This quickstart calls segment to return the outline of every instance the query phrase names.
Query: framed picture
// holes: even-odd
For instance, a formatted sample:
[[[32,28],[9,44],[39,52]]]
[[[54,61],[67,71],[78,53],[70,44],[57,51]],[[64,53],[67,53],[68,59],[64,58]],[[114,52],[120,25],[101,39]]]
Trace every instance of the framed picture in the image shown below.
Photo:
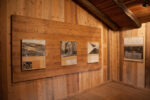
[[[88,50],[87,52],[88,54],[87,53],[88,57],[87,55],[88,59],[87,57],[88,63],[95,63],[99,62],[99,42],[88,42],[87,46]]]
[[[41,69],[45,68],[45,54],[46,56],[45,47],[45,40],[22,40],[22,70],[24,71],[28,70]]]
[[[144,54],[144,41],[143,37],[134,37],[130,38],[125,38],[124,41],[124,58],[125,60],[138,61],[143,61],[144,57],[143,58]]]
[[[61,41],[61,65],[64,66],[69,65],[73,65],[77,64],[77,45],[75,41]]]

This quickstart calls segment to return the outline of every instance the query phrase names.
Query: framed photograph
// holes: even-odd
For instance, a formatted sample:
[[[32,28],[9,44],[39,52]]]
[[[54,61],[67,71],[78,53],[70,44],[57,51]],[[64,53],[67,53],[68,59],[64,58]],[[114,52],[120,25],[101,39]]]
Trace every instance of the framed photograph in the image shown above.
[[[126,60],[143,60],[143,46],[125,46],[124,49],[124,56]]]
[[[87,54],[88,52],[88,59],[87,57],[88,63],[95,63],[99,62],[99,42],[88,42],[87,46],[88,50]]]
[[[144,57],[144,38],[142,37],[134,37],[130,38],[125,38],[124,41],[124,58],[125,60],[138,61],[143,61]]]
[[[45,49],[46,51],[45,46],[45,40],[22,40],[22,70],[24,71],[28,70],[41,69],[45,68],[45,56],[46,54]]]
[[[77,64],[77,45],[75,41],[61,41],[61,65],[64,66],[69,65],[73,65]]]

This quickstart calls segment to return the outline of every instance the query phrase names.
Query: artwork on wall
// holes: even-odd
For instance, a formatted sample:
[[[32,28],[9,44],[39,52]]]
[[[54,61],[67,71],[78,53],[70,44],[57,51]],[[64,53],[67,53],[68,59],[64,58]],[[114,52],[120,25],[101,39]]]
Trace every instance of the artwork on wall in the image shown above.
[[[17,82],[27,81],[31,80],[30,81],[43,78],[54,77],[56,76],[69,74],[82,72],[87,71],[99,70],[102,67],[100,63],[101,58],[101,54],[99,54],[99,63],[92,64],[88,64],[87,61],[87,42],[98,42],[102,40],[101,34],[102,34],[100,29],[98,28],[80,25],[71,24],[55,21],[32,18],[23,16],[13,15],[11,19],[11,28],[12,26],[11,33],[11,47],[12,47],[11,51],[12,73],[13,77],[12,78],[12,82],[16,83]],[[35,49],[33,45],[30,49],[30,45],[25,43],[31,42],[30,43],[32,44],[33,40],[41,41],[43,40],[46,42],[42,44],[45,45],[45,55],[40,53],[41,54],[37,56],[32,55],[36,48]],[[71,45],[75,45],[73,49],[75,50],[73,50],[69,49],[66,45],[70,44],[71,41]],[[28,52],[26,55],[25,51],[29,51],[33,53],[31,53],[31,58]],[[44,69],[31,70],[35,67],[38,68],[44,68]],[[40,56],[41,59],[39,61],[38,56]],[[23,47],[25,52],[23,54],[23,48],[22,50]],[[22,25],[19,28],[18,25]],[[99,45],[101,48],[100,44],[99,42]],[[34,51],[30,50],[33,49]],[[92,37],[91,35],[92,32]],[[36,66],[34,65],[37,64]]]
[[[138,60],[143,60],[143,46],[125,46],[124,49],[125,59],[129,59]]]
[[[124,59],[126,60],[141,61],[143,60],[143,56],[144,52],[143,53],[144,47],[143,49],[144,44],[144,40],[143,37],[133,37],[131,38],[125,38],[124,41]]]
[[[45,53],[46,55],[45,48],[45,40],[22,40],[22,70],[24,71],[28,70],[41,69],[45,68]]]
[[[88,42],[88,56],[87,60],[88,58],[88,63],[94,63],[99,62],[99,42]]]
[[[72,65],[77,64],[77,45],[75,41],[61,41],[61,65],[63,66],[68,65]]]

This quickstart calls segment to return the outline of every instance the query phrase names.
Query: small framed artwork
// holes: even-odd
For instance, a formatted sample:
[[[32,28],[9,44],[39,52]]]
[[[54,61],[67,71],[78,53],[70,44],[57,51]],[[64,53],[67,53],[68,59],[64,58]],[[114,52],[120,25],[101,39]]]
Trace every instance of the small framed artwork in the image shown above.
[[[46,67],[45,64],[45,56],[46,54],[45,49],[46,51],[45,46],[45,40],[23,40],[21,41],[22,47],[22,71],[32,70],[37,69],[42,69]]]
[[[88,48],[87,53],[88,53],[87,57],[88,63],[95,63],[99,62],[99,42],[88,42],[87,47]]]
[[[136,61],[143,61],[144,57],[144,41],[143,37],[134,37],[130,38],[125,38],[124,41],[124,58],[125,60]]]
[[[77,45],[75,41],[61,41],[61,65],[64,66],[69,65],[73,65],[77,64]]]

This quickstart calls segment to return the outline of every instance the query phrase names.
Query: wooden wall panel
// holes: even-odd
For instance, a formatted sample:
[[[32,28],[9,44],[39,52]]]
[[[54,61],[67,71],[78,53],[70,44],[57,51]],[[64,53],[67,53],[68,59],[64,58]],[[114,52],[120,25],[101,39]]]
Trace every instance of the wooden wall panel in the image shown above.
[[[126,62],[121,58],[123,53],[122,50],[123,49],[122,42],[124,37],[143,36],[145,35],[145,24],[143,24],[142,28],[138,29],[131,30],[118,32],[111,31],[105,26],[95,18],[76,4],[71,0],[14,0],[0,0],[1,7],[6,8],[7,11],[0,9],[0,16],[3,16],[3,18],[0,18],[0,22],[4,23],[0,25],[0,47],[4,46],[0,49],[0,53],[4,59],[0,59],[0,62],[3,62],[2,69],[0,69],[4,74],[3,79],[8,84],[2,85],[6,88],[4,90],[5,98],[8,90],[8,100],[57,100],[77,93],[96,86],[102,83],[107,81],[110,77],[111,80],[119,80],[122,78],[123,82],[136,85],[142,87],[144,87],[145,82],[144,78],[145,70],[145,63]],[[51,20],[59,21],[74,24],[90,26],[99,28],[102,34],[101,35],[101,54],[102,58],[101,60],[102,66],[100,70],[84,72],[54,77],[35,80],[13,84],[11,81],[11,67],[10,60],[11,56],[10,51],[11,51],[10,44],[11,22],[10,20],[12,15],[20,15]],[[7,100],[7,98],[3,99]],[[7,88],[8,85],[8,89]]]
[[[3,50],[4,51],[0,53],[3,54],[3,65],[4,64],[6,64],[2,67],[5,68],[5,73],[8,68],[8,73],[4,74],[9,77],[8,78],[4,78],[8,80],[8,85],[6,84],[9,88],[5,88],[6,92],[9,89],[8,100],[54,100],[58,99],[78,93],[79,91],[83,91],[89,88],[93,87],[106,81],[107,79],[107,63],[108,65],[107,58],[107,51],[108,47],[107,43],[108,39],[107,37],[108,33],[108,28],[101,23],[88,13],[81,8],[71,0],[14,0],[8,0],[7,3],[7,11],[3,10],[1,11],[3,15],[1,14],[7,23],[3,24],[5,26],[0,26],[0,28],[4,28],[4,27],[8,30],[3,31],[0,35],[2,36],[5,41],[3,45],[7,45],[8,46],[4,46]],[[10,23],[11,15],[19,15],[45,19],[58,21],[70,23],[83,25],[97,27],[101,29],[102,37],[102,55],[101,63],[102,61],[102,67],[100,70],[73,74],[48,78],[41,79],[13,84],[11,82],[11,73],[10,54],[11,49],[10,48],[10,39],[11,25]],[[3,12],[7,13],[7,17],[5,14],[5,16]],[[4,5],[4,3],[0,3],[0,4]],[[58,88],[60,84],[61,88]],[[58,91],[58,93],[57,93],[53,91]],[[1,1],[5,1],[7,0],[0,0]],[[4,57],[9,57],[7,58],[9,59],[5,58]],[[5,2],[5,6],[6,6],[6,2]],[[7,24],[7,28],[6,26],[5,24]],[[3,44],[0,44],[1,47],[2,45]],[[54,87],[54,83],[56,83],[55,85]],[[61,84],[57,83],[60,82]],[[65,87],[65,89],[62,88]],[[7,95],[4,96],[7,97]],[[89,76],[91,77],[86,77]],[[60,95],[63,94],[65,95]]]
[[[53,86],[54,90],[53,88],[54,96],[54,100],[59,100],[63,98],[67,97],[67,87],[66,80],[66,76],[60,76],[62,77],[57,77],[53,79]]]
[[[114,32],[114,31],[109,30],[109,48],[110,56],[109,54],[110,60],[109,62],[110,66],[109,64],[110,69],[109,67],[110,73],[110,78],[111,80],[115,80],[119,81],[120,80],[119,75],[120,77],[120,32],[118,31]]]
[[[73,2],[71,1],[73,0],[65,0],[65,11],[64,9],[65,15],[64,14],[65,18],[64,17],[65,21],[65,22],[75,24],[77,24],[77,5]]]
[[[119,67],[123,67],[121,68],[123,69],[121,73],[122,73],[122,81],[126,83],[134,85],[140,87],[145,87],[145,60],[142,62],[141,62],[125,61],[122,57],[121,59],[122,65]],[[124,54],[123,49],[124,49],[123,40],[125,37],[134,37],[143,36],[145,39],[146,29],[146,24],[143,24],[141,28],[137,29],[127,30],[122,31],[121,34],[122,41],[121,44],[122,42],[121,49],[121,55],[123,58]],[[144,47],[145,48],[145,44]],[[145,51],[145,49],[143,50]]]
[[[97,86],[99,84],[103,83],[105,78],[106,81],[106,74],[108,73],[104,73],[104,70],[106,70],[107,63],[106,58],[107,60],[107,56],[104,56],[103,55],[105,52],[105,55],[107,55],[106,51],[104,50],[107,50],[107,28],[100,22],[92,16],[87,12],[78,6],[77,7],[77,23],[81,25],[92,26],[92,27],[96,27],[101,29],[101,33],[105,35],[103,35],[101,36],[102,40],[100,41],[103,43],[99,44],[103,46],[101,46],[102,50],[102,55],[101,53],[102,59],[101,58],[102,65],[103,67],[99,70],[90,72],[80,73],[79,76],[79,90],[80,92],[87,89]],[[95,78],[95,82],[94,80]],[[104,62],[106,63],[103,63]]]
[[[10,90],[9,91],[9,100],[35,100],[36,98],[36,90],[34,88],[34,82],[31,81],[23,83],[15,84],[12,85]]]
[[[53,98],[53,85],[52,81],[53,83],[52,78],[46,78],[48,79],[43,79],[34,81],[33,83],[33,87],[35,91],[35,99],[40,100],[53,100],[54,96]],[[37,87],[39,88],[36,88]]]
[[[102,82],[108,81],[109,80],[108,77],[108,67],[107,69],[108,65],[108,57],[109,59],[108,55],[109,57],[108,52],[108,45],[109,47],[108,42],[108,33],[109,35],[108,30],[106,27],[107,26],[102,26],[101,29],[102,37],[101,35],[102,47],[102,56],[101,54],[102,58],[102,64],[103,66],[101,70],[101,74],[103,77],[102,78]]]
[[[7,41],[10,39],[6,37],[8,36],[7,33],[7,1],[5,0],[0,0],[0,57],[1,55],[0,60],[0,100],[7,100],[8,88],[8,82],[7,78],[8,78],[7,76],[8,72],[7,68],[8,69],[10,63],[9,62],[8,53],[7,55],[8,49],[8,45]]]
[[[75,94],[79,92],[79,73],[74,73],[76,74],[71,74],[66,76],[67,92],[67,96],[70,96]]]
[[[2,99],[2,67],[0,67],[0,99]],[[2,24],[0,24],[0,56],[2,53]],[[0,15],[2,15],[2,0],[0,2]],[[2,56],[0,59],[0,66],[2,66]],[[2,16],[0,16],[0,23],[2,23]]]
[[[12,57],[13,77],[13,82],[16,82],[29,80],[41,78],[56,76],[66,74],[76,73],[79,72],[100,69],[101,65],[101,62],[96,63],[90,64],[87,63],[87,42],[90,41],[96,41],[100,43],[101,45],[101,36],[100,29],[98,28],[84,26],[71,24],[63,23],[54,21],[42,20],[33,18],[18,16],[13,16],[12,19]],[[21,58],[20,54],[21,46],[20,41],[23,39],[33,39],[46,40],[46,68],[42,70],[36,70],[21,72]],[[60,41],[68,41],[66,40],[75,41],[76,41],[78,50],[77,51],[78,58],[78,63],[77,65],[67,66],[61,66],[61,62],[60,57],[61,59],[60,50]],[[101,46],[100,44],[100,48],[99,53],[100,51],[99,60],[101,61]]]
[[[146,75],[145,73],[146,77],[146,87],[150,89],[150,22],[146,24],[146,56],[145,54],[146,58],[145,57],[146,61],[145,63],[146,65],[145,71]]]

